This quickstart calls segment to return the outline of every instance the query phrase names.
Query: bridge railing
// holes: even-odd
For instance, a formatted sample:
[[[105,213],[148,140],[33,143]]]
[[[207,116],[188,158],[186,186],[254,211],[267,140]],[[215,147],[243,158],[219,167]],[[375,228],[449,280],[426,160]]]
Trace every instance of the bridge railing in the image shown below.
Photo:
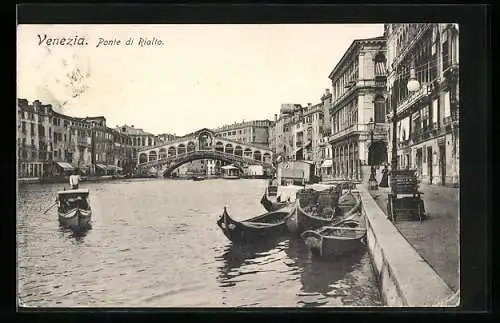
[[[196,150],[179,154],[165,158],[159,159],[154,160],[143,163],[138,163],[138,166],[142,168],[145,167],[150,167],[167,164],[172,162],[177,163],[186,160],[190,159],[193,155],[197,155],[201,159],[217,159],[217,157],[231,160],[236,162],[240,162],[246,164],[253,164],[251,165],[259,164],[264,165],[271,164],[271,161],[266,162],[266,161],[255,160],[254,158],[236,155],[222,152],[214,150],[209,150],[205,151],[201,150]]]

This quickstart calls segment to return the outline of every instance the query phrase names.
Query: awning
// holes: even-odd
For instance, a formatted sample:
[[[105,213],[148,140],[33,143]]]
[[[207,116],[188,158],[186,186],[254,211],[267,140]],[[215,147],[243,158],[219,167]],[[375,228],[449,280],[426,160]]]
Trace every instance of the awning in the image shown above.
[[[64,169],[66,171],[74,170],[74,168],[71,164],[64,162],[56,162],[57,164],[58,165]]]
[[[324,160],[324,161],[321,166],[321,168],[325,168],[332,167],[333,165],[332,160],[331,160],[327,159],[329,160]]]
[[[295,150],[295,153],[300,152],[298,151],[303,150],[304,147],[299,147],[299,148]]]
[[[303,146],[307,148],[308,147],[312,145],[312,141],[309,140],[309,141]]]
[[[99,168],[103,170],[107,170],[107,167],[105,165],[101,164],[96,164],[96,167]]]
[[[233,169],[238,169],[238,168],[232,165],[226,165],[228,166],[223,166],[220,168],[226,170]]]

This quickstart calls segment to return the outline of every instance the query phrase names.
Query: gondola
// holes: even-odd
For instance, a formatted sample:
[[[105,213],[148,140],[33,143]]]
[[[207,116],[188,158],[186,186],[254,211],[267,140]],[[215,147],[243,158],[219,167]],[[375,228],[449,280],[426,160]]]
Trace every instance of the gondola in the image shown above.
[[[361,200],[358,192],[354,192],[350,190],[346,193],[341,195],[338,201],[337,210],[337,215],[342,217],[349,216],[355,212],[361,211]]]
[[[225,206],[223,213],[218,220],[217,224],[221,229],[226,237],[233,242],[242,243],[257,241],[268,237],[275,237],[283,234],[287,232],[286,221],[290,215],[294,205],[289,205],[279,210],[266,213],[251,219],[243,221],[237,221],[231,218]]]
[[[297,234],[299,234],[306,230],[319,228],[331,224],[334,219],[338,214],[335,209],[337,208],[338,200],[340,196],[340,192],[337,187],[333,187],[322,191],[317,191],[313,189],[303,189],[298,192],[297,193],[295,212],[287,219],[287,226],[290,232]]]
[[[58,217],[61,225],[72,229],[78,229],[88,227],[90,223],[92,212],[89,200],[89,189],[73,189],[69,190],[59,191],[57,199],[58,207]]]
[[[361,212],[356,213],[358,214],[353,214],[350,218],[339,222],[330,226],[325,226],[317,230],[308,230],[303,232],[301,236],[310,251],[315,255],[323,257],[336,257],[351,254],[359,249],[366,241],[366,228],[365,219]]]
[[[190,178],[194,181],[201,181],[205,180],[205,177],[201,176],[192,176],[192,178]]]
[[[260,202],[263,207],[269,212],[275,211],[280,209],[289,204],[289,202],[287,201],[279,201],[277,200],[277,196],[278,186],[275,186],[271,185],[266,188],[266,190],[263,195]]]

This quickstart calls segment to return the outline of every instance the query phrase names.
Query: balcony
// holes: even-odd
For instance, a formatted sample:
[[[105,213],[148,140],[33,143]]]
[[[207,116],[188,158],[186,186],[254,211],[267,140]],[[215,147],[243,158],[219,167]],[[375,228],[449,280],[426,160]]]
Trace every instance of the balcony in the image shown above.
[[[400,102],[397,108],[397,113],[398,115],[404,112],[410,107],[416,103],[420,100],[426,97],[430,94],[429,92],[426,84],[421,84],[421,86],[419,90],[407,96],[404,100]]]
[[[369,126],[365,124],[355,124],[336,133],[328,137],[328,141],[330,142],[342,139],[342,138],[350,135],[354,135],[369,134],[370,130]],[[384,137],[385,139],[387,128],[386,124],[380,123],[375,125],[374,132],[374,137],[377,138]]]

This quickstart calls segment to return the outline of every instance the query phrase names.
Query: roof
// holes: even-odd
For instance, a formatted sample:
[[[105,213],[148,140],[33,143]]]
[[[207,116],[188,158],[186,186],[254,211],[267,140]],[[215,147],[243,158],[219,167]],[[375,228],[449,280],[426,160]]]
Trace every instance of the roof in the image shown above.
[[[228,165],[226,166],[222,166],[221,169],[226,169],[224,170],[233,169],[238,169],[238,168],[232,165]]]
[[[72,189],[74,190],[70,190],[58,191],[57,193],[58,195],[73,194],[84,194],[88,195],[89,193],[89,189]]]
[[[332,71],[329,75],[329,79],[333,79],[335,75],[341,67],[345,61],[358,45],[363,42],[378,41],[386,41],[385,36],[378,36],[376,37],[369,38],[363,39],[357,39],[353,41],[342,57],[338,62]]]

